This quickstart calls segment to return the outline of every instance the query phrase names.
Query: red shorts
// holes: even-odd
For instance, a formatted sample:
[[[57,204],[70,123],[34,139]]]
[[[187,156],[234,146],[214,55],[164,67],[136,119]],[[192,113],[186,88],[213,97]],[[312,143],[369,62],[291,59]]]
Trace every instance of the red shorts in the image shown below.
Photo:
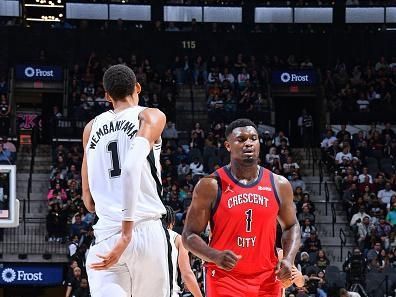
[[[209,297],[281,297],[281,286],[280,282],[276,280],[274,271],[267,272],[251,276],[237,276],[220,269],[212,268],[206,268],[206,274],[205,278],[206,282],[206,296]]]

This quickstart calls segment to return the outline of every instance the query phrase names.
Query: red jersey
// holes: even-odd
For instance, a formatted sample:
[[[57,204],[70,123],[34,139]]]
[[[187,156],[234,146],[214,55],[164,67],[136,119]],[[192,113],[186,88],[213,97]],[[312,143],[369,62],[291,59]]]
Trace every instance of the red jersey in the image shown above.
[[[232,176],[229,167],[225,166],[216,171],[213,175],[217,176],[219,187],[217,200],[212,212],[211,223],[211,227],[212,235],[210,243],[210,247],[220,250],[230,250],[242,257],[231,272],[232,274],[243,275],[248,275],[272,271],[274,271],[278,260],[275,250],[276,238],[277,219],[279,208],[279,200],[274,183],[274,174],[261,166],[258,178],[254,183],[247,185],[241,183]],[[215,264],[211,263],[207,263],[208,268],[214,268]]]

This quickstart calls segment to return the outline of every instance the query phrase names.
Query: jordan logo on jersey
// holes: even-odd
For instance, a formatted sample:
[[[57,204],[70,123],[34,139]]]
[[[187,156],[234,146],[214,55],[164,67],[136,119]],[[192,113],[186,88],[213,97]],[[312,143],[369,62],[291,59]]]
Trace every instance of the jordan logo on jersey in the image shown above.
[[[223,192],[225,193],[230,192],[234,193],[234,191],[233,191],[231,186],[229,183],[225,191]]]

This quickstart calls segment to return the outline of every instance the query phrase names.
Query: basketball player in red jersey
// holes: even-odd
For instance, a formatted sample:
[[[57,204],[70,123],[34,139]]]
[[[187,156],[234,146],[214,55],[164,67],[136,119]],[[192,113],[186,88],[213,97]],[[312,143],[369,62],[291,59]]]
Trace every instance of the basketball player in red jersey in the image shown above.
[[[260,147],[257,129],[254,123],[247,119],[240,119],[231,123],[226,130],[226,139],[225,146],[230,153],[231,163],[215,172],[209,177],[201,179],[194,189],[193,200],[186,219],[182,237],[185,247],[206,262],[206,291],[207,297],[277,297],[281,295],[281,288],[291,286],[293,261],[300,245],[300,230],[293,201],[293,192],[290,184],[284,177],[276,175],[258,165],[258,159]],[[283,259],[278,262],[275,247],[277,219],[281,225],[283,232],[282,237]],[[199,236],[205,229],[210,220],[212,236],[208,246]]]

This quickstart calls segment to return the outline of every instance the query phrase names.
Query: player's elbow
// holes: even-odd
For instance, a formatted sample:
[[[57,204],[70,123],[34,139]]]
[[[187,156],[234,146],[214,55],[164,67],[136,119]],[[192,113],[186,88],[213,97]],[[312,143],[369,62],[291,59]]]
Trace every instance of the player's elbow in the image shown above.
[[[184,229],[182,233],[182,243],[185,248],[190,251],[191,232],[185,229]]]

